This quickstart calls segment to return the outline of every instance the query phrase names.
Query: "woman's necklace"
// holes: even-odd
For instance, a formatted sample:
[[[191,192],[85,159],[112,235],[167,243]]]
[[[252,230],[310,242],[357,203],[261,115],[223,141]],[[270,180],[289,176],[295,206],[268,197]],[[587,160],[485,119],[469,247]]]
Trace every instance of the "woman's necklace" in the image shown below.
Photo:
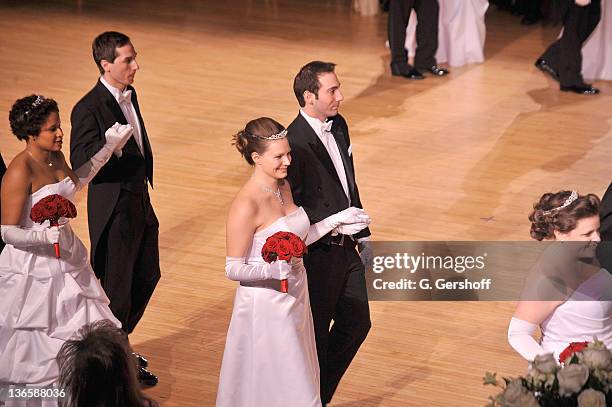
[[[37,159],[29,150],[26,150],[28,154],[32,157],[32,159],[42,165],[46,164],[47,166],[52,167],[53,167],[53,163],[54,162],[50,161],[47,163]]]
[[[266,192],[272,193],[279,201],[282,204],[280,205],[284,205],[284,201],[281,192],[280,187],[277,186],[277,190],[276,191],[269,187],[262,185],[260,185],[263,191]]]

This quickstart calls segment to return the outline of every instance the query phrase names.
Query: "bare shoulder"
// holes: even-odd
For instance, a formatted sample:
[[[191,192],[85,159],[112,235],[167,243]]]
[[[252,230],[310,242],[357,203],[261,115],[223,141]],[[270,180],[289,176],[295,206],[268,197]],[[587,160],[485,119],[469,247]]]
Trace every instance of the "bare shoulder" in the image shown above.
[[[10,163],[2,180],[2,187],[13,189],[16,188],[20,189],[20,187],[27,189],[31,183],[33,173],[28,156],[25,152],[21,152]]]
[[[238,193],[237,195],[231,203],[228,215],[228,223],[233,222],[248,222],[252,223],[258,212],[258,206],[251,194],[247,185],[245,185]]]

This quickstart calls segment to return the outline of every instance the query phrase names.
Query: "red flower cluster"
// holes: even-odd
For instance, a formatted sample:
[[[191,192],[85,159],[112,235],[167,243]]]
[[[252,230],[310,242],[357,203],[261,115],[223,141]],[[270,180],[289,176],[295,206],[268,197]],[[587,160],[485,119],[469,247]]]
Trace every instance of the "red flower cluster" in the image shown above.
[[[76,208],[69,200],[58,194],[53,194],[44,198],[39,201],[32,207],[30,217],[35,223],[42,223],[48,219],[52,225],[57,223],[57,222],[60,217],[71,218],[75,218],[77,214]]]
[[[307,247],[300,237],[290,232],[285,232],[279,231],[267,238],[261,252],[263,260],[270,263],[276,260],[284,260],[289,261],[292,257],[301,258],[307,251]]]
[[[559,358],[559,363],[563,363],[567,361],[569,362],[574,353],[579,352],[587,348],[589,342],[572,342],[560,353]]]

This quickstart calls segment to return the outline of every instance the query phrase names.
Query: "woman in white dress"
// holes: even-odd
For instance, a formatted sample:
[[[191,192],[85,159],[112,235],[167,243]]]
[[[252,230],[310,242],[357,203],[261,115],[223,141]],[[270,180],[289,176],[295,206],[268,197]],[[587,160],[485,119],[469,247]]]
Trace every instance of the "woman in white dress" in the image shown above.
[[[435,56],[437,63],[445,63],[455,67],[473,63],[480,63],[484,61],[484,47],[486,35],[485,14],[489,6],[488,0],[439,0],[438,48]],[[416,14],[413,10],[408,23],[405,48],[409,51],[410,58],[414,57],[416,49],[416,31],[417,21]]]
[[[612,80],[612,0],[602,0],[601,9],[601,18],[597,27],[584,45],[582,51],[583,58],[582,61],[582,75],[586,78],[595,80],[599,79],[604,80]]]
[[[595,248],[600,240],[599,231],[599,198],[593,194],[580,196],[574,191],[561,191],[556,193],[546,193],[534,206],[534,210],[529,217],[532,223],[531,236],[537,240],[551,240],[564,243],[550,246],[544,254],[548,261],[538,271],[543,275],[530,281],[525,288],[522,299],[518,304],[508,329],[508,339],[511,346],[529,362],[540,354],[553,353],[555,358],[572,342],[592,342],[594,337],[605,343],[608,348],[612,348],[612,302],[609,297],[612,292],[612,275],[595,261]],[[532,336],[539,325],[543,337],[539,343]],[[542,270],[552,270],[544,274]]]
[[[106,144],[90,161],[74,172],[68,165],[61,150],[63,138],[57,102],[40,96],[32,95],[16,101],[9,114],[11,129],[18,139],[26,142],[25,149],[12,160],[2,181],[1,234],[6,246],[0,257],[0,383],[23,386],[28,385],[45,386],[53,384],[58,378],[56,355],[63,343],[72,337],[84,325],[93,321],[107,319],[120,326],[108,307],[108,300],[90,266],[87,250],[71,229],[68,219],[60,218],[58,227],[49,227],[49,221],[35,225],[30,218],[31,209],[40,199],[56,193],[71,201],[75,193],[84,187],[111,156],[114,150],[121,148],[131,134],[131,126],[116,124],[106,132]],[[56,258],[53,245],[56,241],[60,243],[61,258]]]
[[[285,180],[291,160],[289,145],[284,127],[270,118],[259,118],[249,122],[244,129],[234,136],[235,145],[247,162],[254,167],[252,176],[239,191],[230,208],[227,224],[227,243],[226,277],[239,282],[222,362],[217,400],[217,407],[263,406],[270,407],[310,407],[321,406],[318,363],[306,274],[302,259],[293,258],[290,262],[278,261],[269,264],[264,262],[260,252],[268,236],[280,231],[292,232],[310,244],[340,226],[345,234],[354,234],[368,226],[369,219],[362,209],[352,207],[311,226],[305,211],[293,203],[290,185]],[[288,293],[280,293],[280,280],[288,278]]]

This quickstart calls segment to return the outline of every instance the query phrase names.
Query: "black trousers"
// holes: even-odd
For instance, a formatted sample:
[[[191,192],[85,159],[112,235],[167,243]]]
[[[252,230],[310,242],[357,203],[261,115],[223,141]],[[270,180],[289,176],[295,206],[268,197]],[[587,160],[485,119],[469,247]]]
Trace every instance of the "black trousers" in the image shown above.
[[[128,334],[132,332],[142,316],[160,277],[158,238],[159,224],[150,202],[150,198],[146,190],[138,193],[122,190],[117,204],[108,225],[100,240],[99,250],[103,250],[105,255],[97,256],[104,264],[95,264],[96,274],[103,269],[101,277],[102,286],[110,300],[110,308],[116,318],[121,321],[123,330]]]
[[[309,247],[309,253],[304,257],[308,278],[308,283],[321,378],[321,398],[324,403],[329,403],[343,375],[366,337],[371,325],[365,278],[365,269],[355,247],[320,244]]]
[[[439,7],[438,0],[390,0],[389,6],[388,29],[389,44],[391,51],[391,62],[395,64],[407,63],[407,53],[405,49],[406,30],[411,10],[414,8],[417,15],[416,39],[417,45],[415,56],[414,64],[417,69],[426,69],[430,68],[436,64],[435,56],[438,46],[438,29]]]
[[[580,86],[585,84],[581,73],[582,65],[582,56],[581,51],[584,41],[586,41],[598,24],[601,16],[601,5],[600,0],[592,0],[591,4],[585,7],[577,6],[573,0],[562,17],[563,25],[563,32],[562,37],[549,46],[548,48],[540,58],[544,59],[550,66],[558,72],[561,86]]]

